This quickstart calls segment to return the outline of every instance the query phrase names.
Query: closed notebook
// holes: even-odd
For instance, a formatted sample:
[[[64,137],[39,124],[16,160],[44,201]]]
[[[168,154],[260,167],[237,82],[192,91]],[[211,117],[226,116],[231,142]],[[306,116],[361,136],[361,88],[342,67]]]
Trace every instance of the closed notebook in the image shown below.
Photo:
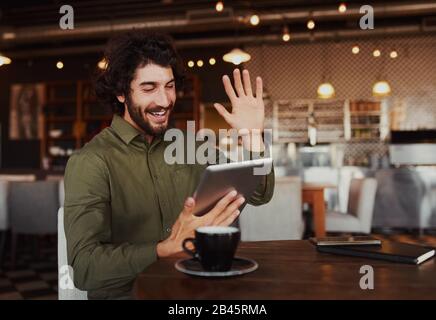
[[[351,246],[317,246],[317,250],[321,252],[361,257],[373,259],[387,260],[393,262],[415,264],[419,264],[431,258],[435,255],[435,250],[432,248],[409,244],[387,241],[383,241],[381,245]]]

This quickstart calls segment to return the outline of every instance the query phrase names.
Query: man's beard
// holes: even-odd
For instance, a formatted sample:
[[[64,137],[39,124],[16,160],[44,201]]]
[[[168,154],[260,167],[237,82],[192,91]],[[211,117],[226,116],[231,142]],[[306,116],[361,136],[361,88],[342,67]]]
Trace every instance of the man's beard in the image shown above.
[[[164,124],[161,124],[157,126],[153,127],[148,119],[146,119],[144,113],[139,105],[135,105],[129,97],[128,97],[125,102],[129,113],[131,118],[139,128],[143,130],[145,134],[150,136],[157,137],[163,136],[168,126],[168,122]],[[173,102],[169,106],[165,107],[158,106],[150,109],[144,112],[151,111],[158,111],[162,109],[168,109],[168,117],[173,107]]]

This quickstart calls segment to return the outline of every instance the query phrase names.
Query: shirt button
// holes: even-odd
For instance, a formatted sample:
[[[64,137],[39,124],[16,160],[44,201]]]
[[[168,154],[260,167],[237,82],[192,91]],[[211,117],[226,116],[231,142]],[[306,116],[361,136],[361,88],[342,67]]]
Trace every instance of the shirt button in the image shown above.
[[[170,233],[171,232],[171,228],[169,226],[166,230],[167,233]]]

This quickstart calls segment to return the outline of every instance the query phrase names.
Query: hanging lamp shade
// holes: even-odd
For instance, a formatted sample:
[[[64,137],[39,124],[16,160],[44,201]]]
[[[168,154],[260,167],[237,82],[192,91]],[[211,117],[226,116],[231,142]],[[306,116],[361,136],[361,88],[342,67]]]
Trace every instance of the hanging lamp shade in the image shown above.
[[[372,90],[373,96],[378,97],[382,97],[389,96],[391,93],[391,88],[388,82],[384,80],[380,81],[377,81],[373,86]]]
[[[224,55],[223,58],[224,61],[232,63],[236,65],[249,61],[251,58],[251,56],[249,54],[242,50],[238,48],[234,48],[236,49],[233,49],[229,52]]]
[[[320,84],[317,90],[318,97],[322,99],[328,99],[334,97],[335,93],[335,90],[332,84],[328,82],[323,82],[325,83]]]

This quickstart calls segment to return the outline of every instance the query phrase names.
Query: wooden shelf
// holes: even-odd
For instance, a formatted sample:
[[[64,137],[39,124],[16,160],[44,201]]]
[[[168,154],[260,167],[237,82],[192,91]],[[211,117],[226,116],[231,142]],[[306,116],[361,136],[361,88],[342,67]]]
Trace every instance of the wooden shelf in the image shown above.
[[[381,138],[352,138],[346,141],[351,142],[369,142],[367,143],[374,142],[380,142],[382,141]]]
[[[337,116],[339,115],[332,112],[319,112],[315,111],[314,113],[314,117],[317,118],[338,118],[343,119],[343,115],[341,113],[341,116]]]
[[[191,113],[174,113],[169,117],[173,117],[175,119],[185,118],[190,119],[190,117],[193,117],[193,114]]]
[[[48,136],[47,139],[50,140],[75,140],[76,138],[75,136],[71,135],[62,135],[59,137],[52,137]]]
[[[353,116],[379,116],[381,115],[381,111],[350,111],[350,115]]]
[[[380,125],[378,124],[351,124],[351,129],[380,129]]]
[[[301,112],[283,111],[279,111],[278,113],[278,117],[281,118],[281,117],[294,118],[306,118],[309,116],[308,112]]]
[[[84,119],[84,121],[110,121],[112,120],[112,116],[85,116]]]
[[[177,102],[177,101],[182,100],[190,100],[194,99],[194,95],[186,95],[182,96],[177,96],[176,99],[176,104]]]
[[[74,104],[76,103],[76,99],[70,98],[56,98],[58,99],[54,99],[48,100],[46,101],[46,105],[50,105],[65,104]]]
[[[76,117],[64,116],[62,117],[48,117],[46,120],[46,122],[72,122],[76,121]]]

